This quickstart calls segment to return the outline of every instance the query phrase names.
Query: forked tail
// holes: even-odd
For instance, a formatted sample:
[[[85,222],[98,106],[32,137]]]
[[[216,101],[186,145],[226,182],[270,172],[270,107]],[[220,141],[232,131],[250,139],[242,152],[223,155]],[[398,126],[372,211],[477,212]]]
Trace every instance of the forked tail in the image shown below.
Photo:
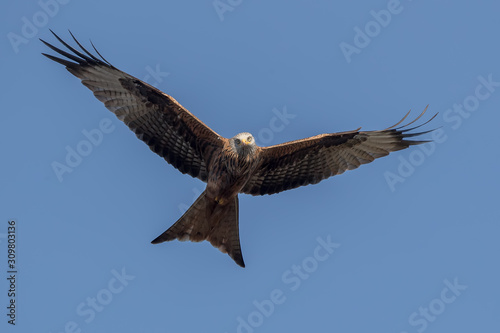
[[[151,242],[155,244],[176,239],[183,241],[189,240],[195,242],[199,242],[207,239],[214,247],[218,248],[221,252],[226,253],[241,267],[245,267],[241,251],[239,236],[238,197],[236,196],[232,201],[225,205],[220,205],[209,202],[205,195],[205,190],[187,211],[168,229]]]

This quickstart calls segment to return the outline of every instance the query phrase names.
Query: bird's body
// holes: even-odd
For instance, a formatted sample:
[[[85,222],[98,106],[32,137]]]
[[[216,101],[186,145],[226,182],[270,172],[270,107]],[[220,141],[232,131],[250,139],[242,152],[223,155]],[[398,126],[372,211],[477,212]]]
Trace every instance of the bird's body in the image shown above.
[[[252,175],[259,163],[259,147],[257,147],[251,134],[247,133],[240,133],[233,138],[226,141],[218,156],[216,156],[208,161],[209,165],[209,175],[207,183],[207,196],[211,199],[213,199],[221,204],[227,202],[239,193]],[[251,137],[251,142],[243,141]],[[240,143],[234,142],[238,139]],[[244,135],[247,138],[243,139]],[[220,186],[221,183],[225,186]]]
[[[425,142],[405,139],[425,133],[406,133],[414,128],[406,127],[421,117],[425,111],[409,124],[396,128],[408,115],[397,124],[382,131],[353,131],[325,134],[268,147],[258,147],[252,135],[246,132],[240,133],[229,139],[220,136],[183,107],[172,97],[142,81],[114,67],[102,57],[98,58],[90,53],[75,39],[82,52],[75,49],[54,34],[59,41],[73,53],[63,51],[42,40],[49,47],[70,60],[44,54],[49,58],[62,64],[73,74],[82,80],[83,84],[93,91],[95,96],[155,152],[180,171],[207,183],[206,189],[178,221],[152,242],[159,243],[175,239],[197,241],[209,240],[211,244],[230,255],[238,265],[244,267],[239,238],[238,223],[238,195],[242,193],[257,195],[271,194],[318,182],[373,161],[394,151]]]

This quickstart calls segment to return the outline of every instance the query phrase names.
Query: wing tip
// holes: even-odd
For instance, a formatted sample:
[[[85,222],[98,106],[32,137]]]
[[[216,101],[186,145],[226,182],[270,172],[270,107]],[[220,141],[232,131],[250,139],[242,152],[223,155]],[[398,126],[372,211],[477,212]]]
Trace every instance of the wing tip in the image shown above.
[[[242,257],[241,255],[239,259],[238,257],[238,260],[234,258],[231,258],[235,261],[237,265],[243,268],[245,268],[246,267]]]
[[[64,65],[69,64],[84,66],[82,65],[97,65],[106,66],[115,69],[115,67],[101,55],[92,42],[90,43],[98,55],[102,59],[100,59],[88,51],[75,37],[69,28],[68,30],[70,34],[73,39],[84,53],[79,51],[70,45],[57,35],[53,30],[49,29],[49,30],[55,37],[67,50],[71,51],[71,53],[65,51],[47,42],[43,39],[39,37],[39,40],[52,50],[69,59],[74,61],[76,63],[69,62],[68,60],[59,58],[42,53],[50,59]],[[55,59],[63,60],[67,62],[66,64],[62,62]]]
[[[154,244],[159,244],[163,242],[164,242],[164,241],[160,239],[160,236],[156,238],[149,243]]]
[[[170,229],[168,229],[150,242],[152,244],[158,244],[176,239],[177,238],[181,239],[179,237],[173,236],[169,233]]]

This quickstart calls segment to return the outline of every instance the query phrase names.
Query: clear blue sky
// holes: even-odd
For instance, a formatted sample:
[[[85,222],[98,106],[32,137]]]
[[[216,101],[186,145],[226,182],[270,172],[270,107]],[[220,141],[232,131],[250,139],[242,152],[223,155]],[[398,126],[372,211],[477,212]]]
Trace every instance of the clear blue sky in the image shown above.
[[[7,0],[0,11],[2,96],[0,195],[0,332],[387,332],[496,332],[500,331],[499,206],[499,150],[497,146],[500,117],[500,44],[498,40],[500,4],[493,1],[469,2],[445,1],[266,1],[228,0],[214,1],[70,1],[66,0],[18,1]],[[87,46],[90,38],[102,54],[117,67],[164,90],[224,137],[249,130],[263,146],[324,133],[356,129],[383,129],[398,121],[411,108],[415,117],[429,103],[429,114],[440,113],[427,128],[440,127],[435,143],[402,151],[316,185],[264,197],[240,196],[240,234],[246,269],[241,268],[206,242],[196,244],[176,242],[153,245],[149,242],[171,225],[204,188],[203,182],[181,174],[153,153],[64,68],[40,55],[49,51],[37,38],[56,43],[48,28],[69,39],[68,28]],[[17,220],[16,328],[7,323],[7,220]],[[84,133],[102,132],[102,139],[90,144]],[[66,162],[70,150],[83,151],[86,156]],[[72,171],[57,175],[53,163],[65,164]]]

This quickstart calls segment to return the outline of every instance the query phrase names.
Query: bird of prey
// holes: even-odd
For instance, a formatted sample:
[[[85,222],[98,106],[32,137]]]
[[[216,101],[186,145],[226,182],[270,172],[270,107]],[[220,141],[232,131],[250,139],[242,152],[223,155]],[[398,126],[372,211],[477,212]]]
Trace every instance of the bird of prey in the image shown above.
[[[66,59],[43,53],[47,57],[65,66],[68,71],[81,80],[82,84],[91,90],[98,99],[156,153],[181,172],[206,182],[206,188],[189,209],[167,230],[151,242],[155,244],[176,239],[196,242],[207,240],[215,247],[232,258],[240,267],[245,267],[240,246],[238,207],[238,194],[262,195],[277,193],[310,184],[315,184],[332,176],[338,175],[396,151],[429,141],[407,139],[429,132],[408,132],[428,123],[433,117],[423,124],[412,128],[407,128],[424,114],[426,109],[413,121],[408,124],[398,127],[408,115],[395,125],[383,130],[367,131],[354,130],[345,132],[324,134],[267,147],[256,146],[254,136],[246,132],[240,133],[229,139],[221,136],[202,122],[172,97],[150,85],[114,67],[93,46],[96,56],[83,47],[70,32],[80,51],[71,46],[51,31],[68,52],[41,40],[46,45]]]

